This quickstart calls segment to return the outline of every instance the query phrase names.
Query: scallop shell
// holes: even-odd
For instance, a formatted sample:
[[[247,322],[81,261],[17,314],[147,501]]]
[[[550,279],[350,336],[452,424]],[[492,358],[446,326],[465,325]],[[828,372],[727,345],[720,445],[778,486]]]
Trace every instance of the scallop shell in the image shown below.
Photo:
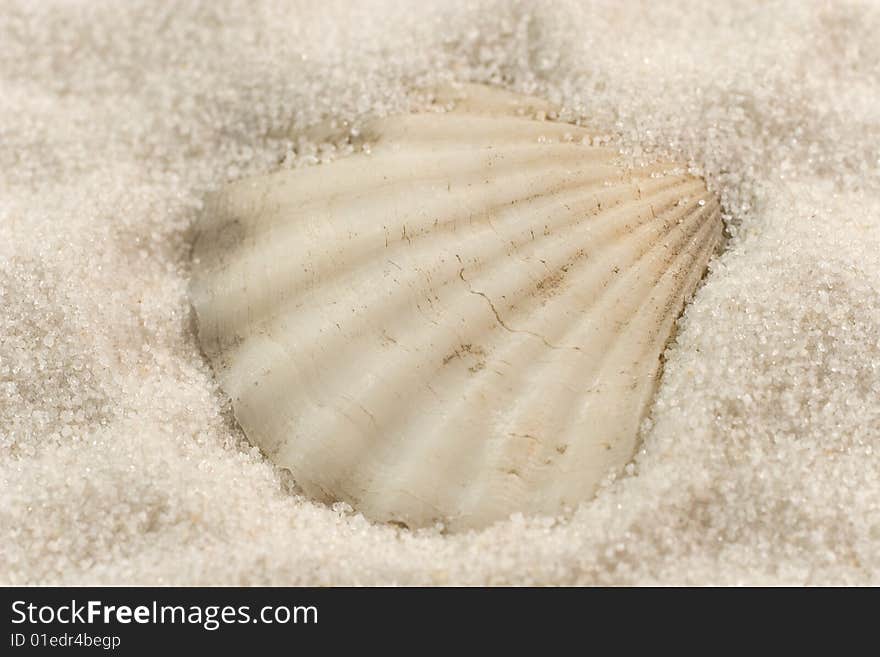
[[[539,119],[553,110],[544,102],[473,86],[440,97],[441,104],[457,102],[452,111],[419,113],[376,120],[362,132],[371,150],[318,166],[233,183],[211,200],[195,242],[192,293],[201,342],[246,434],[275,463],[290,470],[303,490],[322,501],[345,501],[372,519],[422,527],[441,520],[451,529],[480,527],[516,512],[553,514],[592,497],[605,476],[629,462],[661,372],[661,357],[679,314],[701,277],[722,233],[719,204],[700,179],[672,172],[670,163],[632,170],[621,167],[614,151],[590,145],[590,133],[581,127]]]

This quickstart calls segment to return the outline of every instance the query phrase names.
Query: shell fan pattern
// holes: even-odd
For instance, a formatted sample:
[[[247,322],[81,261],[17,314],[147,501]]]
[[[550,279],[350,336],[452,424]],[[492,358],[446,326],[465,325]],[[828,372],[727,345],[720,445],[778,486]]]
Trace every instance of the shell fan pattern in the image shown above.
[[[480,528],[515,512],[556,514],[592,497],[604,478],[630,461],[661,373],[661,357],[686,301],[693,293],[722,234],[720,206],[703,182],[668,162],[640,168],[622,166],[614,149],[592,146],[589,130],[541,117],[553,109],[544,102],[472,85],[448,94],[450,109],[377,119],[362,131],[372,148],[331,163],[244,180],[229,185],[210,200],[196,238],[191,292],[202,345],[245,433],[276,464],[291,471],[299,486],[315,500],[347,502],[371,519],[419,527],[441,522],[449,529]]]

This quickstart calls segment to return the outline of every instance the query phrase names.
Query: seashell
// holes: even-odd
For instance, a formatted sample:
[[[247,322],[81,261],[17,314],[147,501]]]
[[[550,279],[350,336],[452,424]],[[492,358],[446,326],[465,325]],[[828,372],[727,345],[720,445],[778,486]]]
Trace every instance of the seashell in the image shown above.
[[[431,111],[376,120],[362,130],[371,151],[313,167],[276,173],[231,184],[210,200],[195,241],[192,292],[201,343],[245,433],[277,465],[289,469],[304,492],[322,501],[345,501],[372,519],[418,527],[441,521],[450,529],[477,528],[516,512],[553,514],[592,497],[604,478],[630,461],[661,372],[661,357],[681,310],[700,280],[723,232],[719,204],[702,182],[668,163],[633,169],[622,166],[613,150],[590,145],[590,133],[582,127],[538,119],[552,111],[544,102],[478,87],[438,95],[440,105],[465,97],[451,112]]]

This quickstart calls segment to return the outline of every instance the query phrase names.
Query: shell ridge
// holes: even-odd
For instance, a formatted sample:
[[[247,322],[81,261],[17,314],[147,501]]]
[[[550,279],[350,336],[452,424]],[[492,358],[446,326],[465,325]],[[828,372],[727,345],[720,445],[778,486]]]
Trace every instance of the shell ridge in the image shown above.
[[[473,342],[476,338],[476,336],[470,335],[464,338],[458,337],[462,344],[468,342]],[[336,351],[332,349],[328,350],[331,354],[336,353]],[[295,358],[294,354],[289,354],[288,358]],[[282,384],[281,388],[285,388],[290,384]],[[400,369],[403,369],[405,363],[400,364]],[[362,369],[359,363],[355,369]],[[385,418],[385,422],[387,423],[391,420],[389,418]],[[535,337],[541,338],[541,336],[533,333]],[[455,341],[455,338],[452,338],[453,342]],[[429,341],[433,342],[433,338]],[[268,409],[265,410],[268,412]],[[341,419],[338,421],[342,421]]]
[[[372,309],[382,314],[397,314],[397,310],[406,306],[409,301],[411,301],[410,297],[397,295],[395,298],[396,303],[391,306],[371,306]],[[272,333],[272,326],[258,324],[262,333]],[[472,342],[476,336],[469,335],[462,339],[462,343]],[[336,349],[331,348],[327,350],[330,354],[334,354],[338,353]],[[279,313],[280,321],[284,321],[287,313],[283,314]],[[597,244],[600,248],[605,240],[600,240]],[[346,340],[344,336],[340,335],[338,339],[340,341]],[[294,358],[296,354],[290,353],[287,357]],[[662,213],[655,218],[662,218]],[[604,217],[609,221],[613,218]],[[567,253],[562,255],[570,255],[571,251]],[[532,332],[530,332],[537,337],[541,337]],[[674,202],[670,200],[670,206]],[[605,236],[606,239],[611,236]],[[564,241],[560,239],[557,241]]]
[[[610,469],[620,468],[631,456],[662,371],[662,356],[721,236],[720,206],[703,182],[672,161],[629,169],[613,149],[595,147],[586,127],[537,120],[550,104],[480,87],[466,86],[450,95],[452,111],[379,119],[366,123],[351,145],[370,144],[371,151],[313,167],[242,181],[212,197],[195,239],[192,291],[200,342],[247,435],[275,463],[290,470],[304,491],[326,501],[345,500],[374,520],[396,520],[415,527],[444,518],[453,529],[483,525],[512,513],[551,513],[589,498]]]
[[[262,260],[254,263],[253,252],[265,246],[260,242],[243,244],[232,250],[223,257],[216,257],[213,262],[206,260],[199,265],[204,276],[215,276],[217,285],[225,287],[241,296],[246,295],[248,291],[243,285],[235,285],[236,281],[244,280],[252,267],[260,267]],[[278,263],[278,275],[284,280],[289,280],[305,258],[290,253],[291,247],[298,248],[306,256],[311,244],[320,243],[320,237],[313,234],[307,242],[298,237],[298,231],[302,230],[300,222],[292,221],[286,240],[277,235],[267,239],[269,252],[264,257]],[[324,254],[321,261],[312,263],[311,268],[315,273],[335,268],[340,270],[338,259],[333,252]],[[387,242],[388,226],[374,225],[366,235],[371,236],[377,249]],[[514,191],[515,196],[504,196],[498,203],[488,202],[485,207],[502,207],[508,204],[520,203],[524,197],[518,195],[528,191],[518,186]],[[559,187],[564,191],[585,184],[583,180],[568,177]],[[241,302],[231,300],[224,305],[231,312],[242,306]],[[253,294],[248,296],[247,303],[252,309],[260,298],[259,291],[255,299]],[[327,233],[329,240],[333,232],[329,225],[321,229]],[[505,186],[504,180],[499,176],[496,186],[500,189]],[[427,207],[422,211],[425,217],[433,216]],[[423,220],[426,228],[431,227],[430,218]],[[409,222],[404,218],[397,220],[405,225]],[[598,182],[602,177],[601,173],[592,180]],[[369,243],[370,237],[365,236],[361,239]],[[263,296],[270,295],[270,291],[262,291]],[[360,257],[369,257],[369,251]],[[225,316],[221,321],[230,321]],[[408,242],[413,237],[407,236]],[[415,225],[417,217],[413,217]],[[395,235],[403,233],[395,231]]]
[[[486,379],[491,376],[489,368],[476,373],[466,384],[465,390],[457,402],[450,407],[447,416],[452,417],[469,414],[467,410],[462,410],[462,406],[471,403],[481,397],[472,390],[478,386],[484,388],[493,384]],[[508,341],[506,351],[494,356],[494,350],[491,346],[488,350],[495,358],[504,359],[509,357],[508,352],[519,348],[519,342]],[[609,351],[607,348],[601,348],[599,361],[589,364],[597,368],[602,364]],[[598,303],[613,291],[605,286],[596,298],[594,303]],[[405,418],[385,418],[385,425],[392,428]],[[474,335],[467,335],[462,341],[463,343],[486,342]],[[653,249],[648,249],[641,253],[636,261],[630,264],[632,268],[637,262],[651,253]],[[525,333],[540,340],[546,345],[550,346],[544,337],[527,331]],[[579,318],[573,315],[567,326],[578,328],[577,322]],[[679,243],[686,242],[690,236],[682,230],[679,239]],[[408,409],[415,408],[416,404],[401,408],[401,413],[405,414]],[[445,433],[445,426],[437,425],[437,433]],[[532,375],[527,382],[531,382],[541,377]],[[418,463],[420,458],[417,454],[412,460]],[[372,455],[378,460],[382,458],[379,454]],[[482,395],[487,398],[491,394],[487,392]],[[469,458],[475,461],[474,455],[470,454]],[[662,245],[657,244],[654,248],[659,249]],[[692,207],[698,207],[695,200]],[[614,336],[607,336],[612,342]],[[585,308],[582,312],[587,312],[590,308]],[[566,330],[565,337],[570,333]],[[578,347],[568,347],[573,350]]]
[[[665,215],[676,208],[680,201],[680,197],[670,196],[657,208],[652,208],[651,217],[639,217],[638,223],[614,226],[621,216],[632,210],[630,206],[618,206],[606,207],[582,222],[576,222],[566,227],[572,231],[580,229],[601,231],[598,235],[579,244],[590,246],[593,250],[600,249],[616,238],[619,246],[624,246],[631,240],[641,240],[663,229],[656,222],[662,220]],[[590,257],[584,257],[585,246],[576,245],[561,253],[551,267],[535,253],[527,256],[544,261],[547,273],[552,278],[565,268],[565,275],[561,280],[568,278],[576,265],[590,266]],[[539,303],[543,306],[553,303],[553,299],[540,298],[534,294],[525,297],[527,304],[517,304],[517,315],[533,319],[540,316],[534,314],[534,305]],[[573,242],[575,237],[583,237],[580,235],[555,235],[557,242]],[[512,326],[512,319],[508,317],[504,325],[510,330],[519,330],[527,332],[536,332],[531,329]],[[570,346],[549,341],[548,346],[555,348],[572,348]],[[534,282],[537,284],[547,280],[547,276]],[[594,223],[602,219],[597,229]],[[544,247],[549,248],[553,244],[549,244]]]
[[[622,442],[619,434],[616,441],[608,442],[609,451],[630,454],[638,437],[638,428],[650,409],[650,400],[659,381],[658,376],[661,369],[659,353],[657,359],[650,362],[635,360],[631,371],[633,378],[647,381],[648,385],[642,385],[642,393],[631,403],[631,407],[638,412],[631,412],[630,417],[639,418],[632,422],[633,430],[626,435],[630,436],[629,442]],[[676,299],[676,312],[667,311],[665,315],[672,315],[672,321],[679,316],[685,303],[681,295],[684,289],[694,284],[693,278],[687,277],[680,280],[670,297]],[[577,415],[568,426],[584,426],[588,424],[588,415],[591,408],[587,405],[573,406],[571,410]],[[583,472],[590,465],[586,463],[581,463],[576,467],[560,469],[560,484],[555,484],[550,488],[557,488],[564,483],[564,478]],[[651,346],[658,348],[662,354],[662,340],[659,339],[659,335],[655,335],[653,339],[646,343],[641,351],[642,355],[652,351]],[[700,252],[704,255],[714,249],[717,243],[716,236],[712,235],[704,241]],[[614,347],[618,352],[623,348],[624,340]],[[684,253],[680,256],[685,260],[691,259]],[[709,226],[711,222],[705,222],[704,227]],[[707,232],[712,233],[714,229],[710,228]]]
[[[318,272],[325,267],[330,268],[330,274],[322,277],[322,285],[335,284],[342,277],[347,275],[356,279],[360,275],[354,270],[354,266],[362,266],[378,253],[386,251],[391,245],[402,246],[405,241],[409,247],[413,241],[437,237],[436,233],[429,229],[433,226],[427,225],[426,230],[408,234],[404,238],[403,233],[395,233],[395,237],[385,243],[376,243],[371,247],[359,253],[357,259],[351,262],[352,268],[330,267],[334,261],[329,255],[322,262],[327,261],[327,265],[315,263],[311,266]],[[239,311],[240,304],[234,303],[225,304],[231,316],[219,316],[218,321],[226,325],[241,328],[240,322],[254,317],[261,318],[270,313],[281,314],[282,311],[289,312],[285,305],[299,302],[305,295],[318,293],[315,287],[305,289],[295,294],[287,294],[279,306],[277,299],[273,304],[259,301],[267,296],[271,296],[269,292],[255,295],[251,294],[248,298],[251,312],[248,316],[242,316]],[[564,186],[553,190],[548,198],[540,199],[534,195],[510,201],[506,199],[500,203],[494,203],[471,213],[467,228],[471,228],[485,222],[491,223],[497,211],[502,210],[511,205],[531,204],[537,199],[549,205],[554,202],[558,193],[580,191],[577,184],[568,181]],[[243,276],[231,267],[217,277],[222,281]],[[281,270],[283,279],[290,278],[295,267],[293,257],[285,260],[293,266]],[[504,257],[506,245],[499,243],[493,247],[492,257]],[[579,221],[578,216],[564,215],[571,218],[570,222],[563,223],[560,227],[566,227]],[[444,239],[453,240],[453,235],[443,235]],[[244,293],[244,287],[238,291],[239,296]],[[242,257],[246,259],[251,252],[246,252]],[[411,275],[418,276],[417,272],[411,270]],[[257,312],[253,313],[255,303]]]
[[[613,333],[606,335],[607,340],[599,346],[594,346],[592,352],[598,352],[598,359],[588,361],[586,370],[581,367],[584,359],[563,359],[563,363],[572,364],[568,369],[571,375],[585,376],[589,372],[596,373],[602,369],[611,356],[616,337]],[[528,385],[534,390],[544,389],[537,382],[545,380],[542,372],[560,364],[552,360],[547,360],[541,364],[541,368],[537,372],[533,369],[528,379],[521,379],[519,383],[521,387]],[[577,396],[572,396],[567,407],[569,411],[564,417],[570,416],[570,412],[577,408]],[[691,232],[681,231],[679,243],[688,241],[692,236]],[[481,467],[472,468],[477,472],[493,467],[484,460]],[[511,417],[534,415],[533,411],[523,411]],[[522,421],[511,419],[510,427],[520,426]],[[574,330],[584,328],[576,322],[568,324]],[[607,299],[610,292],[606,287],[600,297]],[[464,415],[468,414],[467,410],[456,409],[453,413]],[[516,399],[525,399],[522,394],[515,393],[510,396]],[[479,385],[476,378],[469,383],[469,387]],[[559,395],[551,395],[549,399],[554,400],[560,399]],[[687,255],[686,251],[682,250],[679,255],[683,258]],[[470,391],[464,393],[463,398],[471,397]],[[658,275],[658,280],[666,273],[661,270]],[[639,259],[646,257],[652,252],[647,251]],[[562,426],[567,425],[564,420],[556,423]],[[636,304],[636,313],[640,312],[641,306]],[[591,382],[589,388],[594,386],[596,382]],[[532,402],[542,404],[539,399]],[[625,284],[621,281],[618,286],[619,287]],[[652,286],[647,293],[651,294]],[[630,323],[634,318],[629,318]],[[571,440],[565,440],[567,444]],[[570,334],[569,330],[566,335]],[[523,407],[522,403],[519,408]],[[630,267],[634,267],[635,263]],[[561,436],[564,440],[565,436]]]
[[[437,153],[402,154],[390,148],[384,148],[370,155],[355,154],[328,164],[322,164],[286,172],[288,176],[279,178],[279,183],[288,187],[303,187],[307,197],[278,207],[280,211],[292,207],[296,211],[289,216],[306,216],[316,207],[353,200],[362,201],[365,194],[370,194],[380,202],[387,202],[392,191],[404,196],[412,192],[412,184],[417,181],[429,187],[447,183],[464,184],[468,178],[485,171],[487,158],[492,158],[491,172],[499,186],[503,185],[506,172],[512,171],[524,178],[533,178],[537,175],[558,173],[560,166],[569,163],[579,163],[583,166],[606,167],[611,157],[591,158],[587,147],[575,145],[561,144],[537,144],[533,146],[507,149],[478,149],[470,154],[480,156],[476,161],[466,150],[453,150]],[[347,163],[356,170],[358,181],[325,190],[318,186],[312,186],[309,173]],[[261,220],[253,223],[250,239],[259,239],[273,224]],[[518,172],[523,166],[542,166],[527,173]],[[430,173],[426,174],[424,160],[426,155],[430,156]],[[201,231],[210,231],[211,224],[201,227]],[[389,176],[389,163],[395,165]],[[235,208],[230,208],[230,214],[237,214]],[[237,185],[247,188],[242,180]]]

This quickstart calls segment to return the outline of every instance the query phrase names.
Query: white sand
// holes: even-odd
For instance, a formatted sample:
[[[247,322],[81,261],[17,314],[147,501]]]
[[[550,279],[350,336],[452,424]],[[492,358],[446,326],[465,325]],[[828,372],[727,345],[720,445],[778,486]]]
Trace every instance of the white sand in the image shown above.
[[[0,580],[5,583],[352,584],[483,583],[880,583],[880,10],[879,2],[702,2],[413,2],[411,12],[391,2],[132,2],[20,1],[0,7]],[[512,519],[480,533],[452,536],[372,525],[361,517],[311,503],[289,492],[276,471],[243,441],[196,345],[186,295],[189,230],[206,190],[232,179],[285,165],[305,165],[323,152],[284,140],[284,127],[403,109],[408,88],[452,78],[492,82],[549,97],[611,136],[634,154],[654,146],[689,159],[723,196],[733,236],[683,320],[639,455],[627,473],[565,521]]]

